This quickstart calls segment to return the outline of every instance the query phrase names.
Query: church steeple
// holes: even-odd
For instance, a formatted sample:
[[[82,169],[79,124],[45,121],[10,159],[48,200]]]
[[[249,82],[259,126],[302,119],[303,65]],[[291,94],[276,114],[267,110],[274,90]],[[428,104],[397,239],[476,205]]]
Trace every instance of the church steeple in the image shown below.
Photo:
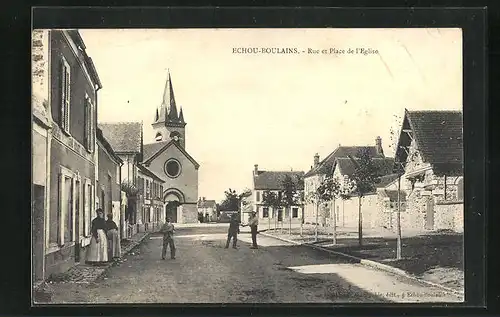
[[[154,123],[152,125],[156,133],[155,140],[158,141],[163,141],[171,139],[175,136],[179,140],[179,144],[183,147],[185,147],[185,128],[186,124],[183,113],[182,107],[180,108],[180,112],[178,112],[173,89],[172,80],[169,70],[163,93],[162,103],[159,108],[156,110]]]

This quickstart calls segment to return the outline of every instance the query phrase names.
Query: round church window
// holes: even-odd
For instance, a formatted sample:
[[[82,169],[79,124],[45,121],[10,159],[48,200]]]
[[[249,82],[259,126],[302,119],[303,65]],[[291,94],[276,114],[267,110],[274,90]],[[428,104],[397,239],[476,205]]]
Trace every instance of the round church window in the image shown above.
[[[178,177],[181,171],[181,166],[179,162],[177,160],[173,159],[169,159],[165,164],[165,172],[170,178],[174,178]]]

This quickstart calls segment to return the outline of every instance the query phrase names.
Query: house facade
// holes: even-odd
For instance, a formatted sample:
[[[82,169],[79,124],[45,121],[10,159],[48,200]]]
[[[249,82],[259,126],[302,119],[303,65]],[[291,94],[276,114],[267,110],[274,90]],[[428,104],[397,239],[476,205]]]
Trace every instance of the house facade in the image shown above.
[[[178,111],[171,77],[169,72],[165,87],[162,103],[156,113],[152,126],[155,132],[155,139],[152,143],[144,144],[144,150],[143,165],[153,172],[165,181],[162,197],[165,213],[173,222],[182,223],[198,223],[197,203],[198,197],[198,171],[200,166],[188,152],[186,148],[186,125],[182,108]]]
[[[139,192],[138,194],[139,210],[137,221],[139,227],[139,231],[149,231],[154,230],[159,227],[160,224],[165,222],[165,214],[163,206],[163,197],[162,199],[163,188],[165,181],[159,177],[157,175],[141,164],[138,164],[138,186]]]
[[[308,172],[304,175],[305,194],[313,192],[316,190],[327,175],[331,175],[333,166],[337,158],[347,158],[350,156],[355,157],[359,151],[367,151],[374,158],[383,158],[385,157],[382,146],[382,138],[376,137],[374,146],[343,146],[339,145],[337,148],[321,161],[319,155],[315,153],[313,164]],[[306,201],[304,211],[304,219],[305,223],[316,223],[316,208],[314,204]],[[323,214],[327,214],[328,207],[326,205],[321,208],[324,208]],[[321,222],[326,224],[326,220]],[[323,217],[328,219],[328,216]]]
[[[288,224],[301,224],[303,217],[303,203],[289,208],[280,208],[275,211],[272,207],[264,205],[264,196],[266,191],[274,192],[281,198],[282,182],[288,175],[295,181],[299,178],[303,178],[305,172],[299,171],[270,171],[258,170],[258,164],[254,165],[252,195],[253,201],[252,205],[254,209],[252,211],[257,213],[261,226],[268,226]],[[241,216],[243,221],[247,221],[249,216],[242,212]],[[300,196],[303,196],[304,187],[299,187]]]
[[[143,125],[139,122],[119,122],[117,123],[99,123],[99,128],[104,136],[111,146],[118,157],[123,162],[120,169],[120,174],[122,190],[127,190],[126,199],[127,203],[124,209],[124,221],[127,227],[127,236],[137,233],[137,221],[138,213],[140,213],[139,202],[137,197],[138,185],[137,181],[139,165],[142,159],[143,147]]]
[[[42,68],[49,73],[47,107],[50,129],[46,139],[37,138],[33,140],[37,152],[39,153],[38,145],[45,141],[51,147],[46,147],[48,160],[45,170],[47,177],[45,216],[45,276],[65,271],[76,263],[85,260],[85,251],[89,244],[91,213],[95,208],[95,189],[97,178],[96,126],[97,118],[97,93],[102,86],[92,61],[86,52],[84,43],[78,31],[74,30],[52,30],[43,32],[42,46],[48,46],[47,55],[42,57],[46,65]],[[39,44],[39,38],[35,39],[33,44]],[[35,167],[37,171],[41,168]]]
[[[396,159],[400,162],[404,162],[405,171],[401,181],[401,185],[406,194],[407,211],[405,216],[409,219],[402,224],[406,227],[418,230],[437,230],[444,229],[463,232],[464,202],[463,177],[463,119],[461,111],[410,111],[406,110],[399,138]]]
[[[217,205],[215,200],[207,200],[206,197],[200,197],[198,200],[198,214],[203,215],[204,222],[208,222],[217,221],[218,217],[217,216]]]
[[[98,207],[103,209],[106,218],[111,213],[115,222],[119,226],[120,232],[123,232],[124,222],[121,205],[121,168],[123,161],[114,152],[111,146],[104,137],[101,130],[98,128],[96,133],[97,145],[97,152],[98,158],[97,162],[98,166],[98,178],[96,190],[96,203]],[[96,216],[94,211],[92,213],[92,219]]]
[[[46,250],[45,231],[45,225],[46,216],[49,212],[50,196],[50,160],[51,138],[51,127],[52,123],[51,114],[51,105],[49,101],[50,78],[49,75],[49,62],[50,52],[49,47],[50,41],[49,39],[50,35],[49,31],[43,30],[34,30],[32,34],[32,218],[32,278],[36,289],[45,279],[45,254]]]

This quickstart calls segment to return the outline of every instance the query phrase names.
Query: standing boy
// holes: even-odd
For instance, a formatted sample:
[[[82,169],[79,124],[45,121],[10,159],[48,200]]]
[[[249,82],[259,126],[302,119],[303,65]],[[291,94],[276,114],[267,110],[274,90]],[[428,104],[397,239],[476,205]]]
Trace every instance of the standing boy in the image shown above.
[[[248,225],[249,225],[251,229],[252,243],[251,249],[256,249],[258,248],[257,243],[257,235],[258,229],[257,231],[258,221],[258,217],[256,213],[254,212],[253,212],[251,217],[250,217]]]
[[[175,246],[173,237],[175,230],[174,226],[171,222],[171,218],[167,218],[166,222],[162,227],[160,231],[163,235],[162,261],[163,260],[165,260],[166,253],[168,245],[169,246],[170,246],[171,259],[175,259]]]

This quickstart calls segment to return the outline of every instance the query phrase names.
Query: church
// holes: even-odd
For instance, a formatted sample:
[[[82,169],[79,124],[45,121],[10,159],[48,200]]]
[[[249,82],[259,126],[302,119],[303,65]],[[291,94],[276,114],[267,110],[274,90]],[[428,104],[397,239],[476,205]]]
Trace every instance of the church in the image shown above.
[[[200,166],[192,156],[186,151],[186,125],[182,108],[178,110],[174,94],[171,76],[169,71],[164,91],[162,104],[157,108],[152,126],[154,130],[155,139],[143,145],[143,164],[156,174],[165,180],[163,195],[165,214],[173,223],[198,223],[197,205],[198,199],[198,171]]]

